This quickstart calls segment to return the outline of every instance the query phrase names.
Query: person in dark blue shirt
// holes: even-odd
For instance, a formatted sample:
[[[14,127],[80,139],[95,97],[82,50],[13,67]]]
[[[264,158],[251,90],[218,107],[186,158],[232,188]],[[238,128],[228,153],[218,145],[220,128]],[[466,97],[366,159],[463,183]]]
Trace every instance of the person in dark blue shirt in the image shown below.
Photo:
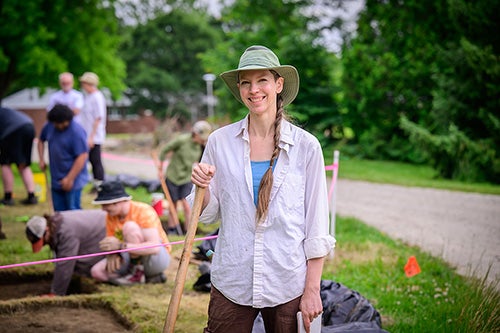
[[[44,158],[45,142],[48,142],[49,161],[51,180],[51,191],[54,211],[59,211],[81,209],[81,192],[89,178],[86,165],[88,158],[88,147],[86,137],[86,133],[82,126],[73,120],[73,111],[66,106],[58,104],[51,109],[47,116],[48,121],[42,129],[38,146],[40,168],[45,171],[46,165]]]
[[[35,131],[32,119],[22,112],[8,108],[1,107],[0,112],[0,163],[2,171],[2,179],[4,190],[4,197],[0,202],[2,204],[10,206],[15,204],[12,194],[14,185],[14,179],[11,164],[16,164],[28,194],[27,198],[21,201],[24,204],[36,204],[38,201],[34,193],[35,189],[35,185],[32,171],[30,167],[31,162],[32,146],[35,135]]]

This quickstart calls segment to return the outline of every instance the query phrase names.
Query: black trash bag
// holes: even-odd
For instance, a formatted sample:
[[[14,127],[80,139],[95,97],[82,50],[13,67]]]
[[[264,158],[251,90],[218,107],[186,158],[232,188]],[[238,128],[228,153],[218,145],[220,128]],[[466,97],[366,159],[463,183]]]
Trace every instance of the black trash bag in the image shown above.
[[[211,286],[210,273],[205,273],[200,276],[194,284],[193,287],[194,290],[201,292],[210,292],[211,288]]]
[[[116,175],[106,175],[105,181],[116,181],[121,182],[123,186],[130,187],[134,189],[140,186],[142,182],[141,179],[135,176],[127,174],[118,174]]]
[[[213,239],[204,240],[201,244],[197,246],[198,251],[197,252],[193,251],[193,255],[195,259],[205,261],[209,261],[211,260],[206,254],[208,250],[210,250],[214,251],[215,249],[216,242],[217,238],[213,238]],[[219,229],[217,229],[209,235],[207,236],[211,236],[218,235]]]
[[[368,300],[357,292],[337,282],[329,280],[322,280],[320,293],[323,305],[322,326],[322,333],[331,333],[350,332],[363,333],[388,332],[381,329],[381,317],[379,313],[371,304]]]
[[[321,333],[389,333],[381,328],[381,319],[380,315],[370,303],[362,296],[357,292],[346,287],[339,283],[328,280],[322,280],[320,293],[323,305],[322,324]],[[266,333],[260,313],[254,323],[252,333]]]
[[[161,184],[159,180],[142,180],[141,182],[141,186],[145,187],[147,189],[148,193],[152,193],[157,192],[161,189]]]
[[[112,175],[106,174],[105,176],[105,180],[106,182],[111,181],[119,181],[118,175]]]
[[[211,288],[211,278],[210,273],[211,263],[209,262],[204,262],[198,266],[199,272],[200,270],[201,275],[194,284],[193,287],[194,290],[202,292],[210,292]]]
[[[377,323],[372,321],[373,322],[353,322],[342,324],[331,326],[323,326],[320,333],[390,333],[378,326]]]

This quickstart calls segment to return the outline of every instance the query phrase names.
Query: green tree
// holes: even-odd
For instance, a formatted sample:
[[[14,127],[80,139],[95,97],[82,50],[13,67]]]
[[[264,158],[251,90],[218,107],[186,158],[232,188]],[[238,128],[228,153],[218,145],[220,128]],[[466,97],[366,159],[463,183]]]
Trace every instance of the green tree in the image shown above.
[[[430,122],[429,113],[432,107],[432,90],[436,85],[431,76],[439,69],[437,65],[438,46],[451,40],[456,40],[456,35],[449,19],[446,1],[422,0],[399,1],[395,0],[368,0],[358,22],[357,36],[345,42],[342,54],[343,71],[342,88],[344,94],[343,105],[348,111],[345,117],[345,125],[351,127],[355,134],[354,143],[358,144],[363,155],[370,158],[384,158],[417,161],[422,161],[423,155],[415,153],[406,136],[399,126],[399,118],[402,113],[413,121],[428,126]]]
[[[443,64],[447,64],[446,70],[437,72],[435,76],[437,87],[434,92],[433,114],[437,124],[436,130],[446,129],[448,122],[452,122],[466,133],[472,140],[483,139],[491,139],[493,144],[500,148],[500,83],[500,35],[488,31],[498,31],[500,27],[500,22],[497,14],[500,9],[500,1],[496,0],[468,1],[460,0],[450,0],[450,15],[455,27],[461,36],[460,40],[444,45],[441,49],[440,57]]]
[[[121,48],[121,53],[127,64],[128,77],[126,81],[128,89],[126,93],[131,99],[135,107],[141,109],[150,109],[159,116],[171,116],[175,115],[188,117],[190,107],[204,108],[201,98],[205,92],[205,83],[202,78],[205,72],[199,58],[200,54],[214,47],[221,39],[221,32],[210,25],[210,18],[202,13],[192,10],[177,8],[167,13],[163,13],[152,19],[134,26],[128,27],[129,33],[127,40]]]
[[[500,0],[467,1],[461,0],[449,0],[449,15],[454,27],[460,36],[459,40],[447,42],[439,47],[438,59],[440,63],[439,69],[433,76],[436,86],[433,92],[432,116],[433,126],[429,128],[437,135],[447,138],[447,143],[459,140],[464,144],[453,153],[458,156],[459,151],[464,151],[465,156],[455,159],[453,163],[442,163],[437,166],[445,176],[462,179],[500,182],[500,98],[500,38],[498,34],[488,33],[490,31],[499,31],[500,25],[497,14],[500,10]],[[434,162],[442,161],[443,157],[437,156],[445,153],[433,150],[435,153],[432,158]],[[482,172],[472,172],[470,166],[464,167],[463,159],[468,158],[468,163]],[[424,137],[418,139],[411,142],[421,142]],[[482,155],[480,160],[476,155]]]
[[[410,141],[414,144],[416,148],[420,148],[428,154],[430,163],[439,173],[441,177],[469,181],[485,182],[483,181],[499,182],[500,160],[495,157],[496,153],[494,149],[487,140],[479,140],[473,141],[457,128],[455,125],[451,124],[445,134],[440,135],[436,134],[432,134],[429,130],[410,121],[404,115],[401,119],[401,128],[409,134]]]
[[[231,5],[225,8],[222,13],[221,23],[226,34],[226,40],[204,54],[202,58],[205,69],[217,74],[237,67],[239,58],[243,51],[248,47],[255,44],[267,46],[275,52],[284,64],[290,64],[296,67],[301,79],[301,87],[297,98],[292,105],[287,108],[290,114],[295,117],[296,121],[318,135],[325,140],[331,138],[336,128],[340,127],[339,114],[334,100],[333,75],[337,62],[335,56],[327,51],[325,47],[317,43],[319,35],[319,30],[308,30],[308,24],[316,19],[312,16],[306,16],[307,9],[312,5],[313,1],[251,0],[237,0]],[[225,87],[223,81],[218,79],[215,83],[216,94],[219,98],[218,112],[228,115],[234,120],[239,119],[247,112],[244,106],[236,101]]]
[[[57,86],[57,75],[63,71],[69,71],[78,76],[87,71],[96,72],[100,77],[103,85],[108,87],[116,98],[124,88],[125,65],[116,54],[120,41],[117,30],[118,26],[113,7],[113,0],[104,2],[99,0],[71,1],[59,0],[50,1],[34,0],[27,1],[5,0],[0,2],[0,99],[11,93],[27,87],[40,87]]]

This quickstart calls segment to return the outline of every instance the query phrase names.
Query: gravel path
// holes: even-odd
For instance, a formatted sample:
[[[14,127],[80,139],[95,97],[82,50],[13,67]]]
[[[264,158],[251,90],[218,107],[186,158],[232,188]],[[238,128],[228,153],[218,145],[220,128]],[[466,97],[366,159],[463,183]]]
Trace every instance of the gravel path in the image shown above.
[[[338,215],[355,217],[385,233],[391,237],[419,247],[423,250],[443,259],[455,267],[460,274],[476,276],[482,278],[490,267],[489,280],[500,279],[500,196],[458,192],[421,188],[415,188],[340,179],[336,191],[337,202],[336,207]],[[104,165],[107,172],[131,174],[146,179],[155,179],[157,173],[149,156],[123,155],[111,154],[104,154]]]
[[[483,278],[490,268],[489,281],[500,279],[500,196],[458,192],[421,188],[407,187],[347,180],[339,180],[337,190],[337,213],[342,216],[353,216],[385,233],[391,237],[419,247],[423,250],[443,259],[455,267],[460,274],[477,276]]]

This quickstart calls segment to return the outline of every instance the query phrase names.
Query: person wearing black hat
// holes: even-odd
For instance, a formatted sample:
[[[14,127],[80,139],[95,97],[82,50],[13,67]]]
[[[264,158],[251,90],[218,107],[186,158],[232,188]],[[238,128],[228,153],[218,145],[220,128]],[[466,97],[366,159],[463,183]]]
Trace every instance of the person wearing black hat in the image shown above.
[[[128,285],[147,282],[154,283],[167,281],[164,272],[170,262],[170,256],[171,246],[157,213],[152,206],[141,202],[133,201],[131,196],[126,192],[120,181],[105,181],[97,189],[97,198],[91,203],[101,205],[106,214],[106,237],[99,242],[101,251],[112,251],[122,249],[138,249],[109,255],[91,268],[91,276],[98,280],[118,285]]]
[[[105,235],[105,218],[106,214],[100,210],[69,210],[71,211],[57,212],[54,215],[36,216],[31,217],[26,226],[26,237],[31,242],[33,253],[37,253],[42,249],[44,245],[49,245],[56,258],[70,257],[100,252],[99,242]],[[74,273],[85,276],[90,276],[91,267],[104,258],[104,256],[94,256],[92,257],[56,262],[50,292],[48,295],[66,295],[73,275]]]
[[[299,90],[299,74],[294,66],[280,64],[278,57],[267,47],[255,45],[246,49],[242,55],[237,69],[224,72],[220,76],[231,92],[249,110],[245,118],[214,131],[209,137],[201,162],[193,167],[192,180],[195,185],[206,189],[200,222],[209,223],[220,221],[219,233],[212,259],[211,274],[211,291],[206,332],[251,332],[256,316],[261,312],[267,332],[297,332],[298,324],[296,315],[300,310],[305,328],[309,332],[310,324],[323,311],[320,293],[320,285],[324,259],[334,248],[335,240],[328,234],[329,214],[327,186],[322,149],[317,138],[287,120],[285,109],[295,98]],[[194,195],[193,191],[188,198],[192,203]]]

